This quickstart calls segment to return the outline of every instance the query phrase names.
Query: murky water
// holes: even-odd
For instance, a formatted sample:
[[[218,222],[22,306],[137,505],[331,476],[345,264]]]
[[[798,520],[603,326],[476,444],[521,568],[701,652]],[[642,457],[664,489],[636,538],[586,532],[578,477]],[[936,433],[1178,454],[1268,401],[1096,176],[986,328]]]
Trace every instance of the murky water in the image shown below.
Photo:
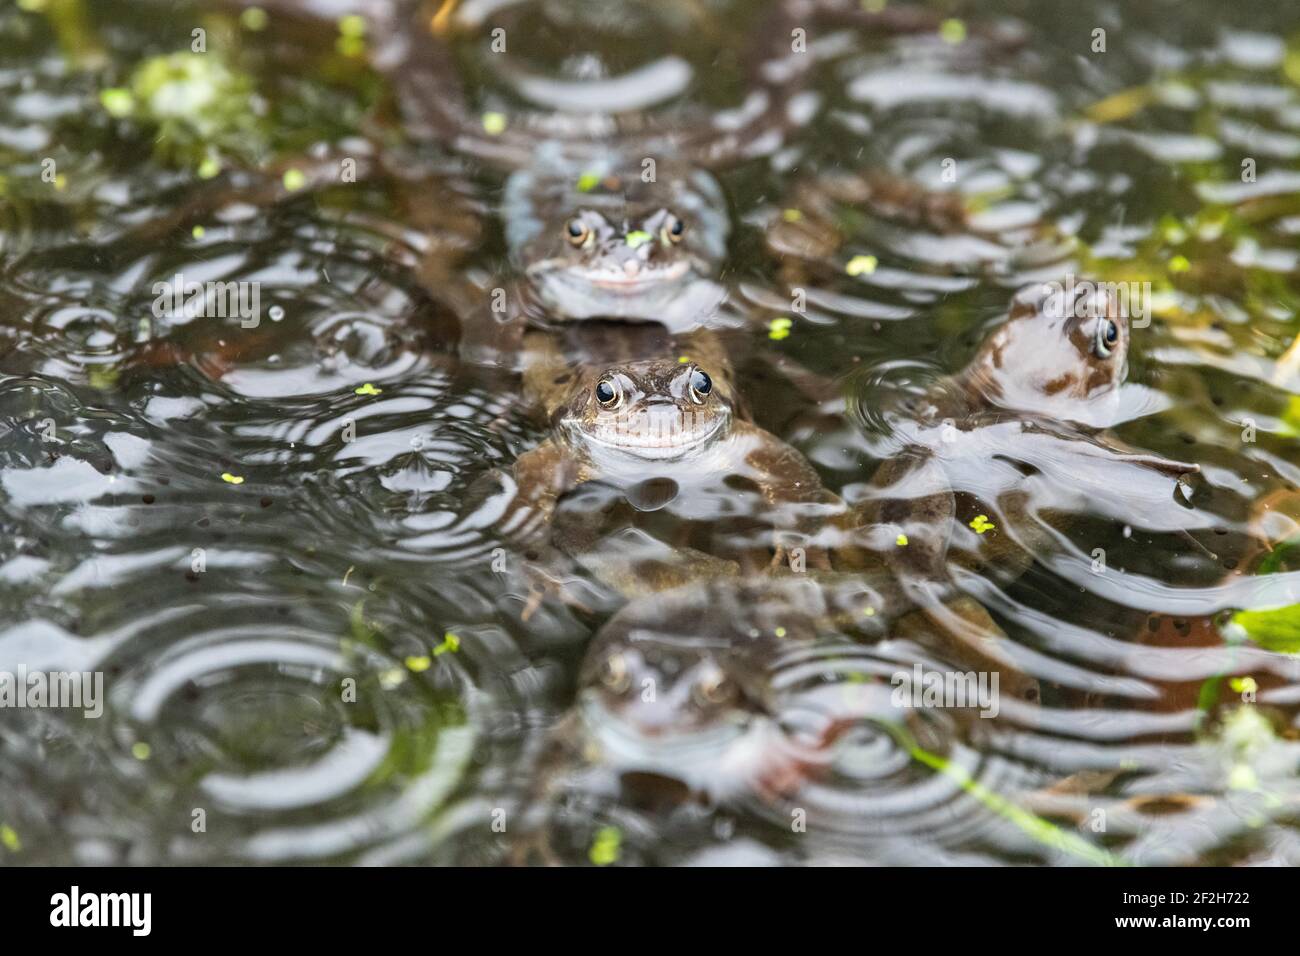
[[[831,27],[812,32],[805,113],[782,140],[717,169],[731,228],[717,279],[735,316],[736,389],[756,422],[804,454],[829,490],[859,503],[880,463],[898,455],[911,397],[967,364],[1023,286],[1072,274],[1135,284],[1151,322],[1133,324],[1129,370],[1110,433],[1134,449],[1200,466],[1183,491],[1135,467],[997,429],[949,474],[962,518],[949,545],[950,578],[1004,630],[1003,658],[1042,689],[1037,700],[1006,699],[997,718],[891,702],[893,674],[965,665],[951,644],[906,627],[869,571],[825,586],[855,614],[756,653],[726,657],[789,611],[784,577],[714,621],[687,597],[634,602],[608,583],[622,543],[639,554],[668,544],[661,522],[552,571],[581,602],[543,591],[482,490],[547,435],[509,366],[467,360],[458,348],[459,281],[488,290],[509,274],[507,171],[473,150],[425,140],[366,63],[371,37],[348,20],[313,26],[198,4],[26,1],[0,10],[0,670],[102,672],[102,716],[70,708],[0,708],[0,861],[26,863],[294,862],[1197,863],[1300,863],[1300,613],[1232,617],[1296,604],[1300,513],[1300,358],[1295,350],[1300,189],[1300,24],[1284,4],[994,3],[904,38]],[[605,3],[465,3],[448,62],[488,139],[617,108],[688,131],[747,102],[762,2]],[[621,622],[687,642],[691,666],[746,669],[743,698],[708,700],[727,716],[665,749],[578,692],[591,661]],[[357,181],[207,199],[251,169],[280,172],[315,142],[384,166]],[[850,178],[875,171],[963,197],[975,215],[955,227],[851,201]],[[158,290],[178,277],[256,289],[259,321],[187,315]],[[820,407],[771,377],[774,358],[836,384],[845,401]],[[140,65],[173,54],[170,94],[146,103]],[[999,534],[1033,554],[1018,563],[987,544]],[[411,265],[422,248],[445,270],[434,282]],[[746,527],[708,540],[754,540]]]

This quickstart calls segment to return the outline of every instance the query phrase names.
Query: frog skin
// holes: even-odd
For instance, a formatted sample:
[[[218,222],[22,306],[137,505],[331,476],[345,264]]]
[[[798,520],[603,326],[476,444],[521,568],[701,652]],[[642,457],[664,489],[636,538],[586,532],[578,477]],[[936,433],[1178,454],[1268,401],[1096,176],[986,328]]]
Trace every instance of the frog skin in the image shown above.
[[[619,803],[703,801],[707,804],[787,798],[833,763],[836,742],[857,723],[891,715],[881,707],[882,685],[851,684],[799,678],[792,682],[775,679],[784,666],[795,667],[858,643],[878,643],[899,635],[912,639],[923,622],[887,574],[812,573],[712,578],[630,602],[598,630],[580,664],[575,704],[553,728],[538,756],[539,772],[526,851],[544,850],[546,807],[560,791],[618,795]],[[1037,700],[1013,683],[1022,699]]]
[[[779,696],[770,675],[783,656],[811,649],[819,636],[851,630],[877,640],[883,636],[891,599],[861,575],[811,574],[778,577],[716,578],[635,600],[609,619],[593,638],[581,664],[574,704],[548,732],[546,744],[532,757],[538,767],[520,838],[514,847],[515,861],[560,862],[549,834],[556,805],[577,795],[599,799],[616,796],[619,804],[672,806],[696,800],[714,804],[797,785],[797,781],[826,763],[830,746],[845,727],[833,719],[797,740],[778,727]]]
[[[829,559],[818,535],[848,517],[841,501],[824,488],[816,471],[798,452],[748,421],[738,404],[728,365],[714,338],[706,334],[674,341],[674,348],[666,353],[636,359],[575,363],[546,336],[538,335],[525,376],[525,392],[536,399],[550,424],[551,436],[516,461],[513,476],[515,495],[500,524],[503,535],[520,543],[552,540],[551,524],[561,497],[589,483],[600,482],[639,511],[665,510],[676,519],[708,522],[737,514],[759,516],[775,528],[775,556],[764,547],[765,563],[779,564],[791,539],[805,548],[809,567],[828,567]],[[747,570],[756,567],[758,548],[745,548],[735,554]],[[610,337],[609,345],[622,349],[629,341],[621,329]],[[735,503],[745,495],[757,495],[762,501],[749,508]],[[704,550],[726,560],[734,555]],[[564,550],[589,550],[590,543]]]
[[[1011,579],[1022,573],[1038,550],[1056,547],[1049,531],[1027,511],[1025,483],[1042,472],[1061,487],[1089,497],[1090,505],[1120,520],[1156,530],[1183,531],[1203,519],[1173,501],[1178,482],[1199,470],[1197,466],[1135,451],[1101,429],[1117,420],[1120,386],[1125,377],[1130,336],[1129,320],[1103,291],[1082,285],[1071,291],[1050,286],[1034,286],[1019,293],[1007,320],[990,335],[967,368],[904,406],[904,416],[897,424],[898,451],[876,471],[862,513],[876,546],[890,553],[892,562],[917,584],[942,579],[949,561],[976,565]],[[976,511],[1005,518],[987,533],[966,526],[977,519]],[[966,546],[949,556],[949,540],[960,534]]]

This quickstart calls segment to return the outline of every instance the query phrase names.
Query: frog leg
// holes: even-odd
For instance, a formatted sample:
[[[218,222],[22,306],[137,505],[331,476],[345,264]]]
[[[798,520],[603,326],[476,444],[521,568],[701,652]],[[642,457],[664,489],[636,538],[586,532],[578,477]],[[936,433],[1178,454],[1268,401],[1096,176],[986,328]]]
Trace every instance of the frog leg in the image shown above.
[[[1041,692],[1037,680],[1024,673],[1005,649],[1010,640],[983,606],[965,594],[952,596],[947,569],[948,540],[956,517],[956,503],[951,484],[939,460],[927,451],[919,455],[899,455],[882,465],[871,483],[881,491],[897,487],[900,496],[877,498],[867,503],[864,513],[878,524],[868,532],[877,539],[893,537],[892,541],[878,541],[904,592],[914,601],[920,610],[899,620],[900,633],[916,633],[921,629],[940,638],[955,658],[972,666],[999,671],[1000,681],[1019,699],[1037,703]]]
[[[858,507],[872,549],[886,554],[905,591],[915,598],[918,584],[946,580],[946,561],[949,537],[956,512],[956,502],[950,482],[940,462],[927,450],[909,448],[882,464],[872,479],[873,496]],[[889,495],[890,489],[896,489],[896,495]]]
[[[775,509],[792,506],[799,510],[791,528],[777,528],[774,532],[774,567],[786,559],[785,540],[792,530],[805,548],[807,566],[820,570],[831,570],[829,551],[821,542],[813,543],[827,527],[849,516],[841,500],[823,486],[820,476],[804,456],[795,449],[749,422],[734,422],[731,436],[752,446],[746,455],[747,476],[756,482],[767,505]]]
[[[932,604],[901,618],[898,623],[898,634],[915,639],[920,635],[928,634],[938,638],[944,651],[958,664],[985,671],[996,672],[999,678],[999,694],[1008,694],[1015,699],[1036,706],[1041,700],[1040,682],[1021,668],[1007,648],[1012,640],[992,618],[984,607],[968,595],[958,595],[941,602]]]
[[[556,594],[566,603],[584,612],[591,612],[589,608],[566,588],[563,581],[547,573],[546,568],[565,566],[565,557],[551,540],[551,526],[557,505],[562,495],[595,477],[587,467],[575,462],[570,452],[550,439],[516,459],[513,471],[514,494],[499,523],[501,534],[523,546],[528,576],[531,580],[530,594],[520,618],[526,622],[537,609],[546,594]]]

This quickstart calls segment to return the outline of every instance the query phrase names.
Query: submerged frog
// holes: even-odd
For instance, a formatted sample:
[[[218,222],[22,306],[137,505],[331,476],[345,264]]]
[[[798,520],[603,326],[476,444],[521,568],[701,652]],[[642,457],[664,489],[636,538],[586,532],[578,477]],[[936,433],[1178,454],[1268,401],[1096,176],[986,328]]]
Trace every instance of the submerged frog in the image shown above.
[[[824,488],[817,472],[797,451],[748,421],[737,399],[728,364],[715,337],[705,334],[673,339],[670,346],[647,352],[635,349],[626,329],[618,328],[578,363],[549,336],[533,335],[524,390],[535,398],[550,424],[551,436],[516,461],[513,474],[516,493],[500,527],[513,540],[552,539],[550,526],[562,496],[598,484],[613,492],[601,506],[626,513],[670,516],[675,534],[704,533],[703,552],[740,561],[743,570],[781,562],[788,549],[802,548],[808,567],[827,567],[826,538],[848,514],[839,498]],[[600,524],[585,514],[567,534],[567,551],[589,551]],[[776,540],[756,538],[749,530],[756,524],[776,531]],[[584,337],[597,328],[585,325]]]
[[[905,404],[893,425],[896,448],[874,476],[862,511],[876,545],[890,553],[893,563],[918,584],[943,578],[949,561],[979,565],[998,576],[1015,577],[1042,551],[1049,548],[1055,534],[1034,495],[1048,490],[1054,509],[1077,502],[1079,511],[1097,513],[1152,530],[1184,531],[1198,522],[1195,513],[1175,500],[1183,478],[1198,471],[1198,466],[1134,451],[1100,429],[1119,420],[1120,386],[1126,374],[1131,327],[1125,314],[1105,291],[1082,284],[1073,290],[1042,284],[1019,293],[1007,321],[991,334],[966,369]]]
[[[862,721],[910,723],[912,713],[898,710],[891,700],[891,676],[901,668],[891,652],[875,661],[872,674],[856,673],[856,681],[845,682],[836,658],[905,634],[912,640],[917,625],[906,598],[886,575],[811,573],[741,578],[716,578],[633,601],[611,618],[592,640],[580,668],[574,708],[552,729],[550,744],[544,751],[526,851],[548,850],[547,818],[560,796],[576,792],[618,797],[619,803],[673,807],[694,801],[708,808],[736,801],[786,799],[835,762],[837,742]],[[1027,699],[1010,671],[1004,671],[1003,691]]]
[[[672,814],[684,806],[708,807],[774,789],[789,790],[816,765],[824,764],[836,730],[833,720],[795,740],[779,726],[780,695],[771,678],[783,655],[813,646],[815,638],[837,628],[837,621],[862,622],[879,637],[887,600],[862,578],[792,575],[784,578],[716,579],[633,601],[607,622],[593,639],[580,668],[574,705],[552,729],[537,759],[537,779],[514,855],[517,862],[564,863],[569,854],[582,852],[588,836],[567,834],[568,817],[582,825],[590,814],[571,808],[603,800]]]

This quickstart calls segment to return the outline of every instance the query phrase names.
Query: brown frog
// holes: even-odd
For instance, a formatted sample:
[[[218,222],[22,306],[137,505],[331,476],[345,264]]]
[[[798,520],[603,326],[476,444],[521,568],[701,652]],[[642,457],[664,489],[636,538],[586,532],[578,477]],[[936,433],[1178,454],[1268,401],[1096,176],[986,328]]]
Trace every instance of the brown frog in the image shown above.
[[[887,574],[813,573],[714,578],[633,601],[611,618],[594,637],[580,667],[575,705],[552,729],[548,746],[540,753],[539,781],[520,858],[536,853],[554,863],[561,851],[548,828],[555,803],[562,793],[617,794],[620,804],[669,808],[693,801],[709,806],[753,799],[768,801],[789,797],[833,763],[838,740],[864,720],[909,726],[916,714],[891,703],[891,678],[904,668],[892,654],[860,659],[870,670],[846,681],[841,657],[895,637],[915,638],[925,625]],[[1036,701],[1022,688],[1023,675],[1003,670],[1002,693]],[[972,710],[960,719],[977,720]]]
[[[647,330],[587,322],[569,332],[585,341],[579,348],[563,348],[550,335],[531,334],[523,386],[550,423],[550,437],[518,459],[512,473],[516,494],[502,521],[502,532],[517,541],[555,541],[550,527],[562,497],[597,484],[611,492],[602,503],[606,509],[631,517],[667,518],[673,545],[687,546],[698,541],[703,552],[738,561],[745,571],[780,563],[787,555],[799,566],[828,568],[827,540],[848,516],[839,498],[825,489],[813,467],[795,450],[750,422],[737,398],[728,363],[716,338],[706,333],[682,337],[660,337]],[[584,514],[563,536],[565,552],[589,551],[601,523]],[[754,527],[766,527],[770,536],[754,536]],[[636,331],[652,338],[648,345]]]
[[[480,114],[463,88],[456,53],[484,27],[454,3],[309,0],[228,0],[235,7],[257,6],[271,11],[280,30],[322,23],[332,36],[339,12],[359,13],[365,20],[370,64],[387,79],[400,102],[405,131],[506,172],[501,204],[510,272],[508,276],[464,275],[457,258],[476,232],[456,215],[451,245],[424,234],[423,221],[443,223],[442,206],[461,204],[443,176],[411,177],[378,146],[358,158],[353,150],[294,163],[299,179],[312,189],[339,183],[340,157],[352,159],[354,178],[381,176],[415,199],[402,202],[425,213],[409,215],[410,231],[378,224],[433,296],[462,319],[461,353],[476,361],[516,367],[519,340],[527,327],[599,317],[658,321],[677,331],[761,322],[767,317],[750,313],[720,283],[732,215],[713,172],[778,150],[791,129],[808,120],[812,101],[804,97],[808,78],[823,55],[818,45],[797,51],[790,38],[848,26],[882,34],[936,34],[944,19],[938,12],[899,5],[872,11],[851,0],[780,0],[767,6],[745,62],[749,65],[744,106],[719,111],[689,100],[662,111],[612,101],[599,109],[532,109],[512,97],[508,107],[479,90],[494,107]],[[285,197],[277,177],[242,185],[243,201],[261,204]],[[185,214],[199,216],[241,199],[239,193],[214,189]],[[972,25],[971,31],[999,46],[1018,45],[1022,38],[998,28]],[[509,55],[486,57],[508,75],[514,69]],[[695,3],[681,6],[687,20],[706,16]]]
[[[872,540],[914,584],[943,579],[949,562],[980,566],[1000,576],[1017,577],[1039,551],[1054,547],[1050,513],[1040,513],[1033,492],[1050,488],[1054,511],[1067,504],[1153,530],[1184,531],[1201,520],[1175,497],[1183,478],[1198,471],[1197,466],[1135,451],[1100,429],[1117,421],[1130,341],[1130,321],[1106,290],[1083,283],[1072,289],[1046,283],[1019,293],[1007,320],[990,335],[964,371],[903,402],[892,422],[894,452],[876,472],[860,509]]]

